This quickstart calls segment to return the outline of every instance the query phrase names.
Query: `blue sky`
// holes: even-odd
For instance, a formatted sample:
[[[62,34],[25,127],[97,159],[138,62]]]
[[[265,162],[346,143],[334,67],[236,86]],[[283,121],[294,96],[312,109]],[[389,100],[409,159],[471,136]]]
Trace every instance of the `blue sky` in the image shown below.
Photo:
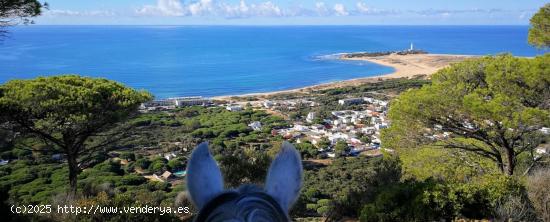
[[[48,25],[58,25],[62,24],[75,25],[81,24],[106,25],[527,25],[530,17],[547,1],[541,0],[421,0],[415,1],[409,0],[284,0],[132,0],[47,0],[50,8],[35,20],[37,24]]]

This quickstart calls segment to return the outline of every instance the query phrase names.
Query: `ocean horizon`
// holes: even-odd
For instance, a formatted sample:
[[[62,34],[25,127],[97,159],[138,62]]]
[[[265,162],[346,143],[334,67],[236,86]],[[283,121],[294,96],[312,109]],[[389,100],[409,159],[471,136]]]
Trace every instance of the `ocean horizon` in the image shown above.
[[[511,53],[517,56],[536,56],[545,52],[527,45],[528,26],[19,26],[11,28],[9,36],[0,43],[0,83],[15,79],[23,79],[60,74],[78,74],[115,80],[135,88],[148,90],[158,98],[182,96],[212,96],[235,95],[285,90],[342,80],[383,75],[393,72],[393,68],[362,61],[341,61],[329,56],[337,53],[392,51],[407,49],[412,42],[416,48],[439,54],[484,55],[493,55],[501,53]]]

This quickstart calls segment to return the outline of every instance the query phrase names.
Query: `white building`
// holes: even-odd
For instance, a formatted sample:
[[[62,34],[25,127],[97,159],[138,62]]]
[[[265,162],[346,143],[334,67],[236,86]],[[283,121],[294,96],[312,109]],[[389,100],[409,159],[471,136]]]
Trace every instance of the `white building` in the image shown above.
[[[254,131],[260,131],[262,128],[261,122],[257,121],[255,121],[251,123],[247,126],[251,127]]]
[[[385,107],[389,104],[388,103],[387,101],[380,101],[379,99],[378,104],[380,106]]]
[[[538,157],[549,155],[550,153],[550,146],[545,146],[547,147],[539,147],[535,149],[535,158],[540,158]]]
[[[315,119],[316,117],[316,113],[314,112],[309,112],[306,118],[306,120],[308,123],[312,123]]]
[[[151,101],[143,103],[140,105],[140,109],[146,109],[151,110],[155,108],[165,108],[169,109],[170,108],[174,108],[175,104],[173,100],[155,100]]]
[[[375,99],[373,98],[366,97],[362,99],[364,100],[364,101],[368,103],[374,103]]]
[[[317,131],[322,131],[325,127],[323,125],[319,124],[315,124],[311,126],[312,130]]]
[[[361,128],[361,130],[364,134],[369,135],[371,135],[375,133],[376,132],[376,128],[374,127],[363,127],[365,128]]]
[[[348,99],[344,99],[338,100],[339,105],[348,105],[361,104],[363,103],[363,99],[361,98],[350,98]]]
[[[202,105],[206,105],[212,102],[208,99],[201,97],[174,97],[176,98],[171,98],[167,100],[172,100],[175,105],[175,106],[180,107],[187,106]]]
[[[342,140],[346,141],[350,138],[348,134],[343,133],[339,132],[333,134],[328,136],[329,142],[330,140],[332,144],[335,144],[337,141]]]
[[[388,127],[389,126],[385,123],[383,123],[377,124],[379,123],[375,124],[375,128],[378,130],[384,129]]]
[[[243,109],[244,108],[240,105],[230,105],[226,107],[226,110],[234,112],[232,111],[242,111]]]
[[[293,128],[295,131],[308,131],[308,127],[304,126],[305,125],[295,124]]]
[[[176,154],[172,152],[172,153],[165,154],[164,157],[165,159],[169,161],[170,160],[177,157],[177,156]]]
[[[274,102],[267,100],[263,102],[263,105],[264,107],[269,109],[270,108],[274,106],[275,105]]]

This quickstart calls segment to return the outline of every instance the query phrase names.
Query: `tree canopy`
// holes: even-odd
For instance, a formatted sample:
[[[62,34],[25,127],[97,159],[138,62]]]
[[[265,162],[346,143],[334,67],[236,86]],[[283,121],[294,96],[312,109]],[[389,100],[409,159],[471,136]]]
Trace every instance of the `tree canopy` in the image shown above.
[[[43,8],[48,7],[47,3],[43,4],[36,0],[0,0],[0,36],[6,31],[1,29],[3,27],[16,24],[21,23],[27,24],[33,22],[28,18],[37,16],[41,14]]]
[[[528,36],[528,40],[529,44],[533,45],[540,48],[546,48],[550,47],[550,3],[548,3],[540,9],[530,20],[531,27]]]
[[[442,70],[433,75],[433,83],[418,89],[412,89],[399,96],[392,104],[389,113],[392,124],[388,130],[383,131],[383,141],[385,146],[396,149],[419,147],[423,144],[429,144],[442,148],[462,151],[488,159],[496,163],[499,169],[508,175],[512,175],[520,157],[526,155],[528,160],[536,161],[537,157],[534,153],[535,148],[540,144],[543,138],[540,128],[550,126],[550,54],[533,58],[516,58],[510,55],[504,55],[471,59]]]
[[[149,93],[132,89],[114,81],[98,78],[81,77],[76,75],[61,75],[63,76],[44,77],[28,80],[12,80],[0,86],[0,117],[16,130],[31,134],[42,139],[49,144],[48,148],[65,154],[69,165],[69,176],[71,188],[76,192],[76,177],[79,172],[79,156],[90,155],[96,150],[101,148],[115,138],[116,131],[111,135],[103,135],[99,133],[106,133],[120,122],[131,116],[137,109],[140,104],[152,98]],[[101,142],[90,143],[91,138],[99,138],[103,136],[109,138]]]

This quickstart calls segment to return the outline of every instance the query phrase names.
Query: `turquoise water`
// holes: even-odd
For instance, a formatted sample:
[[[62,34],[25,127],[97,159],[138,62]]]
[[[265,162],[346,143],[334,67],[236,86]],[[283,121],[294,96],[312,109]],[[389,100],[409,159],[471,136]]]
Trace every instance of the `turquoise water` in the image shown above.
[[[328,59],[324,55],[344,52],[401,50],[409,47],[412,41],[416,47],[435,53],[445,53],[482,55],[509,52],[521,56],[532,56],[543,53],[526,44],[528,26],[280,26],[262,27],[240,26],[28,26],[12,28],[11,35],[0,44],[0,83],[13,79],[68,73],[74,73],[89,76],[104,77],[122,82],[132,87],[149,90],[159,98],[178,96],[217,96],[289,89],[333,81],[391,73],[391,68],[365,62],[347,62]]]
[[[176,171],[178,172],[174,172],[174,175],[178,177],[182,177],[186,176],[186,171]]]

